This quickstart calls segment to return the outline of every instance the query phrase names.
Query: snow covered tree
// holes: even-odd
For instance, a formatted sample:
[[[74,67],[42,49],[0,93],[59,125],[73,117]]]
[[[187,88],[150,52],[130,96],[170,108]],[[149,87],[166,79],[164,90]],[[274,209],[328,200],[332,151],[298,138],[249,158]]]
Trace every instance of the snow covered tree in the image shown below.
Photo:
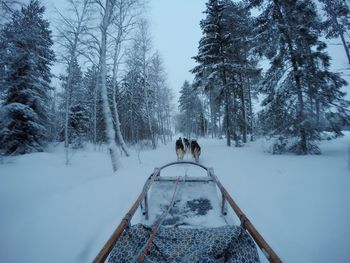
[[[65,93],[65,113],[64,138],[66,153],[66,165],[69,161],[68,159],[69,143],[72,142],[69,131],[71,113],[70,111],[72,107],[73,89],[77,89],[77,86],[81,85],[81,74],[78,62],[78,57],[84,53],[83,48],[83,35],[87,34],[88,30],[87,24],[91,6],[91,0],[68,0],[69,8],[68,10],[70,14],[65,16],[60,13],[61,18],[57,29],[59,33],[58,43],[63,47],[63,52],[61,52],[61,56],[67,67],[67,74],[64,85]],[[79,78],[80,83],[77,82],[77,78]],[[77,138],[73,139],[77,141]]]
[[[195,67],[192,71],[195,75],[196,81],[198,86],[208,85],[210,82],[215,81],[219,86],[220,92],[223,96],[224,100],[226,126],[226,132],[227,146],[231,146],[231,112],[230,107],[232,104],[232,100],[230,94],[230,89],[228,83],[228,69],[230,66],[229,62],[231,38],[226,29],[226,22],[223,13],[226,6],[219,0],[209,0],[206,4],[206,18],[201,21],[200,24],[203,34],[203,36],[199,42],[198,55],[194,57],[195,60],[199,65]],[[208,79],[208,82],[203,80]]]
[[[123,113],[121,116],[121,120],[123,132],[127,141],[135,144],[142,139],[145,139],[143,130],[145,125],[143,115],[143,100],[142,79],[138,71],[134,68],[135,69],[129,69],[123,80],[121,84],[120,93],[120,102],[118,103],[119,111]]]
[[[63,87],[64,92],[62,95],[63,100],[62,101],[63,105],[60,107],[64,109],[65,115],[69,114],[69,118],[65,117],[64,127],[65,141],[68,144],[72,144],[74,148],[79,148],[83,146],[83,142],[87,140],[88,113],[87,106],[87,99],[88,99],[86,86],[83,85],[83,78],[81,70],[76,59],[70,63],[66,76],[61,76],[63,83],[62,87]]]
[[[151,89],[154,91],[154,109],[155,119],[157,123],[155,126],[157,127],[157,133],[160,137],[163,144],[166,144],[168,140],[167,136],[171,138],[171,129],[170,125],[171,111],[171,106],[172,94],[169,88],[166,83],[166,75],[162,60],[158,51],[152,57],[150,62],[149,69],[149,81]]]
[[[112,87],[111,97],[114,98],[110,100],[112,106],[113,118],[114,126],[116,131],[117,139],[126,156],[130,155],[129,151],[124,139],[121,129],[120,117],[119,115],[117,102],[118,90],[118,83],[120,80],[120,69],[121,59],[123,55],[123,46],[127,40],[128,36],[133,30],[138,22],[139,17],[141,8],[143,5],[143,0],[115,0],[117,12],[115,16],[114,23],[114,27],[116,28],[116,32],[114,38],[114,51],[113,58],[112,81]]]
[[[251,120],[253,119],[252,104],[252,88],[253,84],[260,76],[260,69],[257,68],[257,59],[252,53],[253,48],[255,48],[255,44],[253,31],[253,20],[248,9],[244,3],[237,3],[230,0],[225,0],[225,6],[224,15],[226,23],[227,31],[230,35],[231,40],[230,49],[231,51],[229,59],[230,63],[228,74],[232,88],[233,98],[233,110],[234,116],[233,120],[235,124],[233,127],[235,130],[234,134],[236,145],[240,143],[237,142],[238,133],[242,135],[242,140],[245,144],[247,141],[247,136],[248,132],[252,133],[252,129]]]
[[[264,1],[250,1],[263,7],[263,11],[257,19],[257,36],[259,43],[257,50],[271,60],[271,67],[267,72],[260,90],[267,95],[262,104],[264,108],[260,116],[265,129],[269,135],[279,136],[279,141],[275,146],[275,153],[288,151],[300,154],[320,153],[316,143],[320,131],[318,121],[322,113],[331,112],[337,112],[343,116],[344,120],[348,119],[348,112],[349,102],[344,100],[344,94],[341,89],[346,83],[339,75],[329,71],[330,58],[325,52],[326,45],[318,39],[320,32],[320,21],[317,15],[315,4],[309,0],[300,0],[288,1],[272,0]]]
[[[100,0],[95,0],[95,3],[99,6],[100,10],[100,24],[99,28],[100,30],[99,53],[99,71],[100,75],[99,80],[100,81],[99,86],[101,88],[101,92],[103,104],[103,109],[105,121],[106,129],[106,137],[109,151],[111,158],[113,171],[115,172],[118,168],[118,164],[117,149],[115,142],[116,133],[113,126],[113,118],[111,109],[109,103],[108,99],[107,84],[107,55],[109,30],[115,18],[116,6],[116,2],[112,0],[106,0],[104,4]]]
[[[4,23],[8,21],[15,10],[17,10],[23,3],[23,1],[11,0],[0,0],[0,26]]]
[[[126,140],[133,143],[137,143],[141,140],[149,140],[153,149],[159,138],[163,143],[167,143],[167,137],[171,137],[170,119],[171,113],[171,101],[172,95],[166,83],[166,76],[161,59],[160,54],[157,52],[151,55],[149,51],[145,52],[144,41],[139,40],[139,35],[134,40],[132,45],[127,52],[125,69],[126,73],[120,85],[118,100],[118,111],[122,113],[120,116],[122,129],[125,136]],[[151,49],[151,45],[147,48]]]
[[[83,85],[86,90],[86,99],[87,103],[86,104],[88,119],[88,137],[91,142],[96,146],[97,143],[102,143],[106,141],[105,132],[105,127],[103,113],[103,109],[100,88],[99,90],[98,83],[98,70],[96,66],[92,66],[92,67],[88,69],[85,73],[83,81]]]
[[[2,65],[5,65],[5,69],[1,77],[1,81],[4,91],[3,101],[1,110],[0,131],[0,146],[6,154],[22,154],[35,151],[42,151],[47,139],[48,114],[50,106],[49,97],[51,73],[50,72],[50,66],[54,59],[54,54],[51,48],[53,43],[51,39],[51,32],[49,29],[49,23],[43,17],[45,9],[36,0],[32,0],[29,4],[13,14],[11,21],[7,23],[1,31],[1,51],[0,59]]]
[[[203,89],[209,95],[211,108],[214,109],[215,102],[223,103],[225,113],[223,126],[226,132],[227,145],[231,146],[231,136],[233,137],[236,146],[240,146],[240,135],[242,134],[243,143],[247,141],[247,136],[248,130],[253,130],[249,127],[250,123],[249,120],[252,113],[251,108],[251,83],[250,79],[259,74],[256,64],[251,56],[251,49],[253,48],[252,21],[249,11],[243,3],[236,3],[230,0],[211,0],[207,3],[206,18],[200,22],[203,33],[203,36],[199,44],[198,55],[193,57],[199,65],[195,67],[192,71],[195,75],[195,86]],[[215,127],[215,120],[211,119],[214,124],[210,125]]]
[[[344,0],[319,0],[324,6],[323,8],[325,12],[326,16],[326,20],[322,23],[322,27],[326,32],[326,38],[336,38],[340,37],[349,63],[350,65],[350,58],[349,43],[346,42],[345,37],[346,33],[350,28],[350,10],[348,6]]]
[[[151,139],[151,135],[149,127],[149,117],[147,109],[148,93],[146,100],[145,91],[145,86],[147,83],[147,93],[150,89],[149,82],[144,78],[148,78],[148,57],[146,63],[143,57],[144,53],[142,51],[139,39],[136,37],[128,52],[126,63],[126,74],[123,80],[121,88],[120,100],[119,104],[120,104],[121,111],[128,114],[124,114],[122,123],[125,125],[125,133],[130,140],[134,143],[136,143],[141,140]],[[151,118],[151,125],[154,126]]]
[[[141,64],[142,84],[143,94],[144,98],[145,116],[148,130],[151,140],[153,150],[156,148],[156,143],[154,121],[154,91],[150,85],[149,76],[149,66],[151,58],[150,52],[152,47],[151,44],[151,39],[149,33],[148,23],[146,20],[142,20],[139,26],[138,31],[136,35],[136,44],[138,48],[138,53],[139,57],[138,58]]]
[[[198,95],[198,91],[194,90],[193,86],[187,81],[185,81],[180,91],[179,105],[179,109],[181,114],[179,117],[177,125],[179,130],[184,133],[186,137],[190,138],[193,136],[197,137],[199,136],[203,136],[205,132],[206,121],[204,117],[203,107]]]

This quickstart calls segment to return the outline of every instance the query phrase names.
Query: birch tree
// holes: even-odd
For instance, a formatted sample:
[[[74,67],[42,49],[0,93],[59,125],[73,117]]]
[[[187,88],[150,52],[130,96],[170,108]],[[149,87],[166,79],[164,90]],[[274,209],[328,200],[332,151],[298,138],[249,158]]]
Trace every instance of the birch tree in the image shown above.
[[[121,61],[123,53],[123,44],[127,41],[130,34],[135,28],[139,19],[141,9],[143,1],[139,0],[115,0],[116,10],[114,22],[115,31],[113,35],[114,41],[113,65],[112,72],[112,100],[111,98],[112,105],[113,117],[114,125],[116,132],[118,140],[126,156],[130,155],[129,151],[123,137],[121,130],[121,125],[118,110],[117,101],[119,74]]]
[[[69,149],[70,133],[69,129],[70,125],[70,111],[72,98],[71,97],[73,86],[74,70],[79,56],[83,51],[82,39],[84,34],[87,32],[87,21],[90,14],[91,2],[90,0],[67,0],[69,6],[68,10],[68,15],[64,15],[58,11],[60,15],[59,25],[57,27],[59,34],[58,42],[63,47],[62,58],[67,68],[67,74],[65,86],[65,106],[64,143],[66,154],[66,164],[69,164],[68,153]]]

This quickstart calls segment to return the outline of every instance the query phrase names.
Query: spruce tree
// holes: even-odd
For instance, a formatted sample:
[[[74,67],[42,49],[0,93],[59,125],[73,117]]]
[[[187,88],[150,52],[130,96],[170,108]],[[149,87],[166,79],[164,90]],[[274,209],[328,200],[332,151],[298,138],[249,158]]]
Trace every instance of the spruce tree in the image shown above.
[[[209,0],[206,4],[206,18],[201,21],[200,24],[203,34],[203,36],[199,42],[198,55],[193,57],[198,64],[191,72],[195,74],[196,86],[205,86],[215,82],[218,86],[223,98],[225,110],[225,121],[227,146],[231,146],[231,104],[232,106],[231,91],[228,82],[228,75],[231,64],[229,59],[232,51],[230,48],[231,42],[230,34],[227,32],[226,28],[227,22],[224,15],[225,5],[221,0]]]
[[[266,132],[271,135],[279,136],[279,141],[275,146],[275,153],[288,151],[300,154],[320,153],[317,143],[320,132],[319,119],[321,115],[330,112],[338,112],[347,121],[349,102],[344,100],[344,93],[340,90],[346,83],[339,75],[329,71],[330,59],[325,50],[326,44],[319,40],[320,32],[320,20],[316,12],[316,5],[311,0],[293,1],[270,0],[266,1],[251,1],[264,7],[263,11],[257,20],[257,35],[259,45],[257,49],[259,51],[271,60],[271,67],[267,72],[261,89],[267,96],[263,103],[264,108],[260,116]]]
[[[51,48],[53,43],[51,39],[51,32],[49,29],[49,23],[43,17],[45,8],[41,6],[38,1],[32,0],[29,4],[13,14],[11,21],[7,23],[1,31],[1,56],[1,64],[5,66],[1,75],[4,95],[1,111],[0,128],[0,146],[5,154],[22,154],[35,151],[42,151],[47,139],[47,127],[49,122],[48,115],[50,105],[49,98],[51,73],[50,72],[50,66],[54,59],[54,54]]]
[[[181,114],[178,124],[178,128],[184,133],[186,137],[190,138],[192,135],[197,136],[203,136],[205,131],[206,120],[205,120],[203,111],[203,107],[198,95],[198,91],[194,89],[192,85],[187,81],[185,81],[180,91],[179,105],[179,109]]]
[[[63,99],[61,108],[64,108],[65,114],[69,115],[67,116],[64,125],[64,129],[67,129],[68,140],[67,143],[72,144],[74,148],[78,148],[83,146],[83,142],[87,140],[88,136],[87,134],[88,130],[88,99],[89,99],[87,91],[88,91],[87,86],[83,85],[83,76],[79,65],[77,59],[73,59],[66,70],[67,74],[65,76],[61,76],[62,82],[63,80],[62,86],[65,93],[61,95]]]
[[[325,20],[322,24],[322,28],[326,31],[326,38],[330,39],[331,38],[336,38],[340,37],[349,63],[350,65],[350,58],[349,43],[346,42],[345,36],[350,28],[350,10],[348,6],[344,0],[320,0],[320,2],[324,4],[323,8],[325,12]]]

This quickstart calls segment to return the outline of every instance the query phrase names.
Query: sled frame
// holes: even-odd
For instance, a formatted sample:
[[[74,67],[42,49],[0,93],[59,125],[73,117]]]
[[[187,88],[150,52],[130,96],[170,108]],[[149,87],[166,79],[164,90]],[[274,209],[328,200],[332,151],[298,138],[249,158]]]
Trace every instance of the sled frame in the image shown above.
[[[213,169],[204,166],[198,163],[187,161],[178,161],[176,162],[172,162],[162,166],[159,168],[155,168],[153,173],[149,177],[145,183],[142,191],[140,195],[121,221],[117,228],[112,234],[94,260],[93,263],[101,263],[105,261],[119,238],[129,226],[132,218],[139,207],[140,207],[143,215],[148,219],[148,208],[147,195],[151,186],[154,181],[176,181],[176,178],[172,177],[160,177],[161,170],[162,170],[170,166],[182,164],[188,164],[200,167],[206,171],[208,176],[206,177],[186,177],[186,179],[180,177],[180,181],[182,180],[200,182],[205,182],[214,181],[221,193],[221,211],[222,215],[227,215],[227,202],[241,222],[241,227],[247,231],[269,261],[273,263],[281,263],[282,261],[257,230],[233,199],[216,176]]]

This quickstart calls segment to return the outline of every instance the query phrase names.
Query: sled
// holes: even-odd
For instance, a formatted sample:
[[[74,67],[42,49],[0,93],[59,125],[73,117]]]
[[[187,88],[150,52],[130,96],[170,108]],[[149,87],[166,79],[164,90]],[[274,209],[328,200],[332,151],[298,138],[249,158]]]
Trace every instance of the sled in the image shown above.
[[[96,257],[93,262],[105,262],[107,258],[109,263],[122,262],[250,262],[260,262],[258,246],[269,262],[282,262],[278,256],[262,237],[236,203],[215,175],[212,168],[208,168],[198,163],[183,161],[178,161],[156,168],[147,180],[140,195],[114,232]],[[205,170],[205,176],[188,176],[186,172],[185,176],[161,176],[161,171],[170,166],[184,166],[186,165],[195,166]],[[139,222],[135,223],[133,218],[138,208],[140,212]],[[239,225],[235,224],[235,217],[238,218]]]

